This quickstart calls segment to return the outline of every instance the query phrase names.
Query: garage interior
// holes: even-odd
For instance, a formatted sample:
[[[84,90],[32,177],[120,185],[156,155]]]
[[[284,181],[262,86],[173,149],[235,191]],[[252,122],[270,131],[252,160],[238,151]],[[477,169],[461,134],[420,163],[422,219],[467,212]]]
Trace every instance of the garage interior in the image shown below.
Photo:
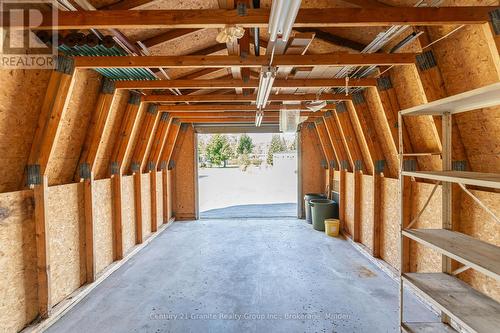
[[[0,72],[0,275],[0,332],[136,331],[303,332],[499,332],[500,322],[500,1],[485,0],[290,0],[57,0],[18,7],[40,13],[40,20],[13,19],[12,1],[4,0],[1,5],[3,51]],[[273,133],[291,129],[297,132],[298,172],[298,218],[200,220],[198,207],[196,133]],[[313,230],[303,219],[305,193],[323,193],[338,200],[342,234],[338,239]],[[6,34],[19,31],[55,52],[55,68],[28,68],[6,61]]]

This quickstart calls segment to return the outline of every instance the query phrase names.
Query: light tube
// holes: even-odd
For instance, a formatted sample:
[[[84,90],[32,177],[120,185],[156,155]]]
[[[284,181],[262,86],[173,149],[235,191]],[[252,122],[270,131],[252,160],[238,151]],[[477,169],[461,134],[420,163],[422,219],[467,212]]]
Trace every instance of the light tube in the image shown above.
[[[279,35],[283,41],[287,41],[291,33],[293,26],[295,20],[299,10],[301,4],[301,0],[272,0],[272,6],[268,24],[269,40],[274,43],[278,38]]]

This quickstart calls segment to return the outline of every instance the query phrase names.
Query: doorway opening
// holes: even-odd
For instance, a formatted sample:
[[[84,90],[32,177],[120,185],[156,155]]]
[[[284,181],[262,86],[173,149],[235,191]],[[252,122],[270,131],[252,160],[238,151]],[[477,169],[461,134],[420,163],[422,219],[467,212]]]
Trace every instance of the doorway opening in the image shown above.
[[[198,199],[200,218],[244,218],[297,217],[297,192],[298,188],[296,134],[268,133],[221,133],[213,134],[197,133],[197,144],[198,180]]]

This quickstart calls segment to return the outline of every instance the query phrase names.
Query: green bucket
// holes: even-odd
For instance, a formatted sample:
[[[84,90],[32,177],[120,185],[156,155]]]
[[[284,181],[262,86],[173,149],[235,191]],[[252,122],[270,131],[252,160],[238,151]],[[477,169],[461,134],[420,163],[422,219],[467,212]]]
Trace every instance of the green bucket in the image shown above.
[[[327,199],[311,199],[310,202],[311,211],[313,228],[319,231],[325,231],[325,227],[324,223],[325,219],[334,218],[336,214],[335,215],[336,210],[335,201]]]

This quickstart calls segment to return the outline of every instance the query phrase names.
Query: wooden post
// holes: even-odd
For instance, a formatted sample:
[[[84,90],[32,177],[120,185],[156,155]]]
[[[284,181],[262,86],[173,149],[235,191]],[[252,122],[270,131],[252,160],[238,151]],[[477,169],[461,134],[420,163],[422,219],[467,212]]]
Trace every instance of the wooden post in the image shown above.
[[[168,171],[167,166],[163,166],[165,167],[162,167],[162,186],[163,194],[162,192],[163,198],[163,219],[162,223],[168,223],[169,217],[169,201],[168,185],[169,187],[168,180]]]
[[[114,260],[121,260],[123,257],[123,248],[122,225],[122,176],[118,169],[118,173],[112,174],[113,194],[113,222],[114,256]]]
[[[150,194],[151,204],[151,231],[152,233],[156,232],[158,228],[157,213],[157,178],[156,169],[149,171],[150,179],[150,190],[151,196]]]
[[[354,228],[352,237],[353,241],[357,242],[361,242],[361,203],[361,193],[362,171],[360,170],[355,170],[353,174],[354,186],[354,204],[353,202],[354,210]]]
[[[96,276],[95,255],[94,237],[95,233],[94,221],[95,219],[94,215],[93,202],[93,187],[94,181],[92,172],[89,172],[83,181],[84,191],[84,199],[85,221],[85,246],[86,268],[86,279],[87,283],[91,283],[95,281]]]
[[[344,227],[345,229],[346,224],[345,219],[346,205],[345,201],[346,199],[346,171],[341,165],[340,174],[339,172],[340,177],[339,186],[340,187],[339,192],[340,201],[339,208],[339,218],[341,223]]]
[[[135,212],[135,220],[136,240],[136,244],[141,244],[143,241],[142,217],[142,179],[140,169],[136,169],[133,167],[134,194]]]
[[[48,241],[49,235],[47,216],[47,202],[46,202],[48,195],[48,180],[47,176],[42,176],[39,184],[34,185],[34,195],[35,209],[34,213],[37,256],[37,270],[38,292],[38,307],[40,318],[46,318],[50,315],[51,307],[51,288],[50,259],[50,254]]]

